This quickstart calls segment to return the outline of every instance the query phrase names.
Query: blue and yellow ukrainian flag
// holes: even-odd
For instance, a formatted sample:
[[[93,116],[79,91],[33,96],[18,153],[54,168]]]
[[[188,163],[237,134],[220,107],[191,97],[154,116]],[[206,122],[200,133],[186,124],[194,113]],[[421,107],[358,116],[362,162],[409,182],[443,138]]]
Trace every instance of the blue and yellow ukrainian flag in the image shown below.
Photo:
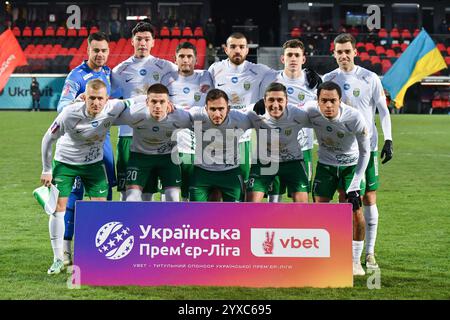
[[[444,59],[435,44],[426,31],[422,28],[421,32],[417,36],[411,43],[399,58],[384,76],[382,80],[383,87],[390,93],[391,99],[395,101],[396,108],[399,108],[403,106],[404,97],[406,92],[409,87],[427,76],[447,67],[446,63]]]

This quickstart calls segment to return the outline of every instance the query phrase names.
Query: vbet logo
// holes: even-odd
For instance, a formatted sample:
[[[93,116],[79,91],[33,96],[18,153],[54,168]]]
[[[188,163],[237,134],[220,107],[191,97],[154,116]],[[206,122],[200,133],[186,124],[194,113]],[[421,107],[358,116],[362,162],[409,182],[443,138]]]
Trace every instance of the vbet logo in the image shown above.
[[[95,244],[98,251],[100,253],[106,258],[112,260],[119,260],[124,258],[132,251],[134,244],[134,236],[130,234],[130,229],[126,227],[120,222],[109,222],[111,223],[104,224],[98,231],[95,238]]]
[[[251,228],[251,250],[253,255],[259,257],[314,257],[321,258],[330,257],[330,236],[327,230],[323,229],[298,229],[264,228]]]

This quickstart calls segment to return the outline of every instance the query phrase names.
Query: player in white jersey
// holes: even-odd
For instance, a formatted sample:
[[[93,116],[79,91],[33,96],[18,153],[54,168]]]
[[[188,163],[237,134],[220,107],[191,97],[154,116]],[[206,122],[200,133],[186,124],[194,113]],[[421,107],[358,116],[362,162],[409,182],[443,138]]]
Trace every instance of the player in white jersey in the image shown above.
[[[257,115],[252,110],[249,116],[257,132],[258,160],[256,164],[252,164],[249,180],[247,186],[247,200],[251,202],[260,202],[268,191],[276,176],[287,186],[288,192],[291,196],[294,202],[308,202],[309,183],[303,159],[303,153],[300,145],[298,139],[299,132],[305,127],[310,125],[307,113],[295,105],[288,105],[288,99],[286,87],[278,82],[274,82],[267,86],[264,96],[266,111],[265,115]],[[267,149],[263,153],[261,149]]]
[[[304,44],[299,39],[293,39],[285,42],[282,47],[283,53],[280,58],[285,68],[279,71],[275,74],[269,73],[263,80],[260,90],[260,96],[264,96],[265,90],[270,83],[277,82],[286,85],[289,104],[293,104],[302,109],[306,102],[317,99],[316,90],[317,85],[322,82],[319,76],[313,71],[309,69],[301,70],[306,61]],[[314,136],[312,128],[304,128],[299,132],[298,141],[301,145],[303,153],[303,157],[307,171],[309,185],[312,178],[312,153]],[[269,194],[269,202],[278,202],[282,193],[284,188],[280,186],[278,178],[274,183],[273,189]]]
[[[161,80],[161,84],[165,85],[169,90],[169,96],[172,103],[185,109],[188,110],[193,106],[204,106],[207,92],[213,87],[212,78],[207,70],[194,70],[197,59],[197,51],[194,45],[189,42],[183,42],[177,46],[175,60],[179,71],[166,74]],[[188,129],[180,130],[177,136],[177,145],[181,160],[182,180],[182,186],[181,188],[183,200],[189,200],[189,182],[192,175],[195,149],[194,136],[194,132]]]
[[[360,258],[363,250],[365,221],[361,206],[361,196],[364,192],[364,175],[370,156],[370,140],[367,125],[362,115],[359,111],[348,106],[341,102],[342,94],[340,88],[335,82],[327,81],[318,86],[318,101],[307,103],[306,108],[311,124],[314,129],[319,144],[317,169],[313,184],[313,197],[315,202],[330,202],[337,189],[344,189],[348,203],[352,203],[353,209],[353,275],[365,275],[364,270],[361,265]]]
[[[370,269],[377,269],[378,265],[375,259],[375,242],[377,233],[378,219],[378,209],[376,203],[376,191],[379,185],[378,170],[378,135],[375,123],[375,114],[377,109],[378,111],[385,142],[380,156],[384,157],[383,164],[392,159],[393,151],[391,125],[390,113],[387,107],[385,94],[380,79],[375,73],[354,64],[354,59],[357,54],[355,38],[349,34],[340,34],[334,41],[335,46],[334,55],[339,67],[333,71],[323,76],[325,81],[329,80],[337,83],[341,87],[342,93],[342,98],[345,103],[361,111],[365,119],[368,126],[371,139],[371,158],[366,173],[366,192],[363,198],[365,219],[366,221],[366,266]],[[341,191],[341,199],[344,192]]]
[[[149,23],[141,22],[136,25],[132,32],[132,44],[134,48],[134,55],[121,63],[113,69],[111,79],[113,96],[116,97],[130,98],[139,95],[145,95],[149,87],[155,83],[159,83],[163,75],[169,72],[176,71],[177,69],[176,65],[166,60],[157,58],[149,54],[154,45],[153,28]],[[119,126],[119,137],[117,149],[117,167],[118,189],[121,193],[121,199],[125,201],[126,168],[129,155],[129,149],[133,132],[130,126]],[[151,200],[150,192],[156,192],[156,180],[148,188],[144,189],[144,200]]]
[[[208,201],[213,190],[220,190],[224,201],[231,202],[237,202],[242,198],[243,184],[243,180],[239,166],[240,160],[240,154],[238,150],[238,142],[241,137],[252,125],[246,114],[236,110],[230,110],[228,103],[228,97],[225,92],[219,89],[212,89],[207,94],[205,107],[195,107],[190,110],[191,115],[194,122],[194,129],[196,141],[196,151],[195,155],[193,179],[190,188],[190,201]]]
[[[233,109],[244,112],[248,111],[248,107],[260,99],[259,95],[261,82],[268,73],[275,73],[275,71],[267,66],[262,64],[255,64],[246,60],[249,51],[247,39],[242,33],[233,33],[228,38],[226,42],[225,52],[229,59],[216,62],[209,67],[209,71],[213,79],[215,88],[222,90],[226,93],[230,101],[229,106]],[[250,172],[250,145],[251,131],[249,130],[241,138],[240,150],[242,159],[241,170],[245,180],[247,180]]]
[[[59,190],[59,195],[56,210],[49,218],[49,232],[54,255],[54,261],[47,274],[59,274],[64,268],[63,255],[64,218],[67,201],[76,177],[80,177],[91,200],[106,200],[108,188],[108,183],[105,166],[103,162],[103,145],[108,131],[113,122],[128,105],[128,101],[116,100],[109,100],[105,83],[98,79],[88,81],[86,88],[86,102],[81,102],[66,106],[57,117],[42,139],[42,161],[43,169],[41,177],[41,181],[45,186],[49,186],[53,183]],[[54,166],[52,170],[52,144],[57,140],[54,161]]]
[[[182,182],[180,163],[176,146],[176,135],[180,128],[191,128],[191,119],[189,113],[181,109],[177,109],[170,113],[169,91],[163,84],[154,84],[148,90],[145,102],[137,102],[123,113],[116,123],[125,123],[131,125],[133,129],[133,136],[127,170],[127,201],[142,201],[142,191],[148,180],[161,179],[166,201],[179,201],[181,180]]]

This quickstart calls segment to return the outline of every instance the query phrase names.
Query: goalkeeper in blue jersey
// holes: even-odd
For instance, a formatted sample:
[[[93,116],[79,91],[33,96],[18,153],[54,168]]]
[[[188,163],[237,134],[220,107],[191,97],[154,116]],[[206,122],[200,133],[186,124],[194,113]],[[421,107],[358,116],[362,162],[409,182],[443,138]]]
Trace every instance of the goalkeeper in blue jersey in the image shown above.
[[[57,107],[58,114],[67,106],[71,104],[81,94],[85,92],[85,88],[88,81],[94,79],[100,79],[106,84],[108,96],[111,94],[111,84],[110,80],[111,70],[106,65],[109,53],[109,40],[106,34],[102,32],[96,32],[88,36],[88,59],[72,70],[66,78],[61,97]],[[74,219],[75,201],[83,199],[84,189],[79,177],[77,177],[67,203],[66,211],[64,219],[65,221],[64,247],[64,264],[69,266],[72,262],[72,249],[71,249],[74,230]],[[104,155],[103,159],[107,173],[109,186],[107,200],[112,200],[112,189],[116,184],[115,170],[113,152],[110,140],[109,130],[105,140],[103,153]]]

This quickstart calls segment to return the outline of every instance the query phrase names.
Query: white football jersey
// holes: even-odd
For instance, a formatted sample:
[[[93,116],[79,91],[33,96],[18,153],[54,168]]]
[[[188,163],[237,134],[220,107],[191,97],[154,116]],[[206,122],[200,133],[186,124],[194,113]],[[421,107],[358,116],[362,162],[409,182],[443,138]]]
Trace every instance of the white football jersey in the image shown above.
[[[278,119],[271,117],[267,111],[264,115],[258,115],[252,111],[248,115],[257,131],[257,139],[259,145],[261,143],[261,134],[266,134],[267,138],[266,155],[272,157],[273,161],[285,162],[288,161],[303,159],[303,154],[297,138],[300,131],[304,128],[310,126],[308,115],[304,110],[300,109],[293,105],[288,105],[285,110],[282,116]],[[273,130],[277,130],[279,138],[278,143],[272,144],[270,133]]]
[[[171,72],[162,77],[161,84],[168,86],[171,103],[181,107],[185,110],[189,110],[192,106],[204,106],[207,93],[213,86],[211,75],[207,70],[195,70],[193,75],[186,77],[181,75],[177,72]],[[178,152],[191,154],[195,153],[195,142],[193,130],[186,129],[179,131],[177,136]]]
[[[145,102],[135,102],[131,107],[124,111],[116,121],[115,124],[127,124],[133,128],[133,138],[129,151],[151,155],[169,154],[173,152],[178,155],[176,147],[177,143],[176,134],[183,128],[191,128],[191,122],[190,114],[182,109],[176,109],[162,120],[158,121],[153,118]]]
[[[253,127],[247,115],[237,110],[231,110],[223,123],[217,126],[212,123],[206,111],[205,107],[194,107],[189,110],[194,126],[194,130],[196,142],[196,149],[194,165],[206,170],[213,171],[224,171],[236,168],[240,165],[240,155],[238,145],[239,140],[246,130]]]
[[[227,93],[229,100],[229,104],[231,108],[245,112],[249,111],[248,106],[255,103],[260,99],[259,95],[261,83],[265,76],[269,73],[275,73],[275,71],[267,66],[262,64],[255,64],[245,60],[241,65],[237,66],[233,65],[228,59],[217,62],[216,62],[209,67],[209,71],[213,79],[215,88],[223,90]],[[240,142],[245,141],[250,141],[251,131],[249,130],[242,138]]]
[[[177,70],[177,66],[170,61],[154,57],[150,55],[150,56],[143,58],[137,58],[133,56],[122,62],[113,69],[111,77],[112,87],[112,92],[115,97],[130,98],[139,95],[147,94],[147,89],[152,85],[156,83],[160,83],[162,77],[167,73]],[[119,126],[119,136],[132,136],[133,134],[132,129],[128,126]]]
[[[378,136],[374,118],[376,109],[378,109],[385,140],[392,140],[391,123],[389,111],[387,107],[385,94],[379,77],[374,73],[366,69],[356,65],[352,71],[346,72],[338,68],[323,76],[324,81],[332,81],[338,84],[342,91],[342,102],[350,106],[359,110],[363,115],[368,127],[371,140],[371,150],[376,152],[378,143]]]
[[[370,156],[370,141],[369,132],[365,121],[361,113],[355,109],[342,103],[339,108],[339,114],[336,118],[331,120],[323,116],[316,102],[310,102],[305,105],[305,109],[308,114],[309,120],[311,125],[314,129],[319,144],[318,155],[318,161],[325,165],[329,165],[338,167],[343,166],[351,166],[356,165],[355,176],[347,192],[360,189],[360,183],[363,178]]]
[[[43,172],[51,172],[52,168],[51,161],[52,150],[51,143],[56,140],[55,160],[68,164],[79,165],[91,164],[103,160],[103,146],[105,139],[107,133],[114,121],[124,110],[128,109],[130,102],[126,100],[114,100],[108,101],[101,112],[94,117],[88,116],[85,102],[79,102],[66,106],[60,114],[56,118],[44,137],[42,145],[43,168]]]
[[[262,83],[260,95],[262,98],[268,85],[273,82],[277,82],[282,84],[286,87],[288,96],[288,104],[291,104],[301,108],[309,101],[317,100],[317,89],[309,89],[304,71],[299,78],[293,79],[286,76],[283,70],[279,70],[275,76],[271,75],[266,76]],[[309,150],[313,148],[314,132],[312,128],[304,128],[299,133],[298,140],[303,150]]]

